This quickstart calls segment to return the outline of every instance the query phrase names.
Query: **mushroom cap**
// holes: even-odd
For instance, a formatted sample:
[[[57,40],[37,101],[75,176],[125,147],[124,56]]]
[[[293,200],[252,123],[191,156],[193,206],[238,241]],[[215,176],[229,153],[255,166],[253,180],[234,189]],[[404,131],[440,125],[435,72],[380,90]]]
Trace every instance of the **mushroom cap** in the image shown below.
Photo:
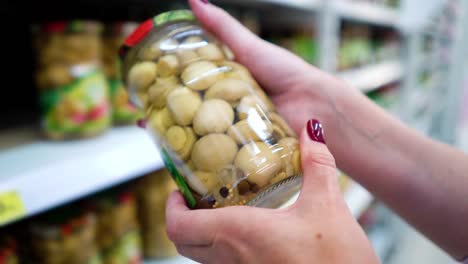
[[[193,50],[188,50],[188,49],[186,50],[178,50],[176,53],[179,60],[181,66],[184,67],[185,67],[190,64],[200,60],[200,58],[197,53]]]
[[[165,55],[159,59],[157,66],[158,68],[158,74],[162,77],[168,77],[172,75],[176,74],[179,68],[179,62],[178,57],[172,54],[168,54],[170,55]]]
[[[223,72],[214,63],[207,61],[200,61],[189,64],[181,74],[181,78],[184,84],[188,87],[194,90],[199,91],[206,90],[223,76]]]
[[[182,148],[176,152],[180,157],[182,160],[186,160],[189,158],[192,151],[194,145],[197,139],[195,133],[191,127],[184,127],[184,130],[186,139],[184,144]]]
[[[195,132],[199,135],[205,135],[211,133],[224,133],[232,124],[234,120],[234,112],[231,106],[225,101],[218,99],[212,99],[204,101],[198,110],[194,118],[193,125]]]
[[[210,193],[215,193],[219,187],[219,182],[215,174],[211,172],[198,171],[194,171],[192,175],[189,175],[185,178],[187,178],[187,182],[191,188],[199,194],[202,195],[206,195]]]
[[[219,61],[224,60],[224,55],[223,53],[217,45],[213,43],[209,43],[197,49],[197,52],[202,59],[212,61]]]
[[[158,59],[163,53],[160,48],[160,43],[158,42],[154,43],[152,43],[148,46],[143,48],[138,54],[138,57],[143,60],[150,61],[154,61]]]
[[[270,136],[273,131],[271,125],[263,120],[259,122],[251,122],[250,124],[248,120],[241,120],[232,126],[228,129],[227,134],[235,140],[239,144],[245,144],[254,141],[261,141],[266,140]]]
[[[175,76],[170,76],[166,78],[157,78],[155,83],[148,88],[148,97],[149,101],[153,104],[153,106],[157,108],[161,108],[166,106],[166,99],[169,93],[170,93],[177,88],[181,86],[178,80]]]
[[[195,143],[192,153],[191,158],[195,165],[199,170],[212,172],[216,172],[228,165],[232,164],[237,153],[238,149],[236,144],[233,139],[228,136],[224,134],[210,134],[203,137]]]
[[[165,136],[167,141],[169,145],[175,152],[179,151],[183,148],[187,141],[187,137],[186,132],[183,127],[179,126],[172,126],[166,131],[166,135]]]
[[[282,165],[281,160],[275,148],[262,142],[253,142],[242,147],[235,159],[235,165],[241,169],[247,177],[248,181],[256,184],[260,187],[264,187],[281,169]]]
[[[152,62],[141,62],[134,65],[130,70],[128,76],[128,82],[129,88],[139,91],[145,90],[155,81],[157,73],[157,65]]]
[[[222,49],[224,53],[227,60],[232,61],[235,59],[235,56],[231,49],[227,46],[223,44],[222,47]]]
[[[287,176],[292,176],[296,174],[297,174],[297,170],[294,165],[293,163],[294,153],[299,150],[299,144],[298,139],[290,137],[289,137],[279,140],[277,146],[279,150],[278,152],[283,163],[283,169]]]
[[[202,103],[202,101],[199,94],[189,89],[184,87],[185,88],[176,89],[170,93],[167,97],[167,107],[170,112],[176,123],[182,126],[186,126],[192,124],[193,119],[195,115]]]
[[[281,130],[285,132],[287,136],[292,137],[296,137],[296,133],[295,133],[281,116],[275,113],[272,112],[268,114],[268,119],[275,125],[276,125],[281,128]]]
[[[150,128],[161,135],[165,135],[167,129],[175,124],[167,108],[163,108],[163,109],[158,111],[154,111],[149,115],[148,122]]]
[[[256,113],[262,116],[266,115],[268,113],[273,110],[269,105],[268,103],[267,103],[259,97],[255,95],[249,95],[242,98],[239,104],[236,108],[240,118],[243,119],[247,118],[250,114]]]
[[[231,78],[226,78],[218,81],[206,91],[205,99],[212,99],[216,98],[218,99],[222,99],[226,101],[232,105],[238,104],[241,99],[242,98],[249,95],[253,93],[253,89],[250,84],[242,80]]]

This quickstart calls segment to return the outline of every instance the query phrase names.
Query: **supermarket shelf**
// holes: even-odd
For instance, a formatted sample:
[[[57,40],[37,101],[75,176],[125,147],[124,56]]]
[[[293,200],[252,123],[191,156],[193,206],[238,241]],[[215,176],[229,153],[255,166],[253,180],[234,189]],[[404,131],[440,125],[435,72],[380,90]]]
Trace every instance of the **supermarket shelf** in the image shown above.
[[[355,183],[345,192],[344,197],[346,202],[351,212],[355,218],[359,218],[365,211],[370,205],[374,199],[372,195],[368,191],[358,184]],[[285,208],[290,206],[296,201],[299,196],[299,192],[281,207],[281,208]]]
[[[403,67],[401,63],[397,61],[388,61],[382,63],[366,66],[356,69],[349,70],[338,73],[337,77],[338,77],[354,87],[365,93],[370,92],[384,85],[397,81],[401,80],[403,77]]]
[[[354,217],[358,218],[368,209],[372,202],[373,202],[374,198],[371,193],[370,193],[360,185],[355,183],[345,192],[344,197],[347,204],[350,210]]]
[[[226,4],[239,5],[249,7],[259,7],[267,5],[271,5],[280,6],[293,9],[304,11],[317,11],[320,6],[320,0],[287,0],[289,1],[281,0],[215,0],[212,2],[219,4]]]
[[[339,15],[344,19],[383,26],[393,27],[397,28],[399,19],[399,12],[393,8],[375,4],[357,1],[344,0],[336,1],[336,9]]]
[[[195,264],[198,262],[195,262],[187,258],[180,256],[178,256],[178,257],[166,259],[156,260],[146,260],[145,259],[144,264]]]
[[[334,2],[335,11],[339,18],[366,23],[397,28],[399,15],[398,11],[390,7],[369,3],[362,3],[358,1],[344,0]],[[321,11],[321,6],[322,4],[320,0],[239,0],[216,0],[213,2],[220,4],[229,4],[253,7],[259,7],[267,5],[274,5],[310,12]]]
[[[152,141],[142,129],[131,127],[117,128],[97,138],[67,142],[53,142],[37,140],[33,143],[29,143],[0,152],[0,193],[16,192],[24,205],[26,213],[13,219],[0,219],[0,225],[47,210],[51,208],[113,185],[121,183],[163,166],[162,162]]]

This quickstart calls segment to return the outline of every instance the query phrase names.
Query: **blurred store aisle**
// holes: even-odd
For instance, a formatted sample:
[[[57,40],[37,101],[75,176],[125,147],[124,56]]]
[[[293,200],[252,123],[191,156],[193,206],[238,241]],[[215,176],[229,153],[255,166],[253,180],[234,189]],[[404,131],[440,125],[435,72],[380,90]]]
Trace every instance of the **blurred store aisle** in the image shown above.
[[[398,219],[396,225],[401,233],[401,239],[396,248],[395,253],[387,263],[388,264],[417,263],[432,264],[455,264],[457,263],[439,248],[416,231]]]

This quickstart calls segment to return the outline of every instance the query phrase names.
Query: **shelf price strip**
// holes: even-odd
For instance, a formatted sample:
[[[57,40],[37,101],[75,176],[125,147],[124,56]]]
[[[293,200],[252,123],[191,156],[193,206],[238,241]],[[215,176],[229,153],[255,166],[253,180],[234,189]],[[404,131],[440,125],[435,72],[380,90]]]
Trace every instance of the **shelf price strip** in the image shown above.
[[[7,191],[3,192],[0,192],[0,225],[5,224],[22,217],[26,215],[26,212],[24,204],[19,194],[15,191]]]

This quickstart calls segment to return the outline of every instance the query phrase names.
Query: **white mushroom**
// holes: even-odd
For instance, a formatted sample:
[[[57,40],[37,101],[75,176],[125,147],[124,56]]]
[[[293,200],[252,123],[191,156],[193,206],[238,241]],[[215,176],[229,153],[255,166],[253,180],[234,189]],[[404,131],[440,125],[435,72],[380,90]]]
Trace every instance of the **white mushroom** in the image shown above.
[[[235,165],[241,169],[247,177],[248,181],[257,185],[260,187],[264,187],[281,169],[281,160],[275,148],[262,142],[253,142],[241,148],[235,160]]]
[[[194,118],[193,125],[195,132],[199,135],[205,135],[211,133],[224,133],[232,124],[234,120],[234,112],[231,106],[225,101],[218,99],[211,99],[203,102],[196,114]]]
[[[199,94],[190,90],[191,89],[185,88],[176,89],[170,93],[167,97],[167,107],[170,112],[176,123],[182,126],[186,126],[192,124],[193,119],[195,115],[202,103],[202,101]]]
[[[223,72],[221,72],[219,68],[214,64],[210,62],[206,61],[198,61],[200,62],[195,62],[189,65],[182,73],[181,78],[184,84],[188,87],[194,90],[199,91],[208,89],[212,85],[222,77]]]
[[[169,93],[170,93],[181,86],[178,81],[178,80],[175,76],[171,76],[167,78],[157,78],[155,83],[148,89],[148,98],[153,105],[153,106],[157,108],[161,108],[166,106],[166,99]]]
[[[236,155],[238,150],[236,144],[233,139],[228,136],[224,134],[210,134],[203,137],[196,142],[192,152],[191,158],[195,165],[199,170],[211,172],[216,172],[220,170],[228,165],[232,164]]]
[[[209,43],[197,49],[197,52],[202,59],[212,61],[219,61],[224,60],[224,56],[223,53],[216,44],[212,43]]]
[[[148,119],[148,123],[150,128],[154,131],[159,133],[160,135],[164,135],[169,127],[175,125],[167,108],[163,108],[162,110],[158,111],[153,111],[150,115]]]
[[[157,65],[152,62],[141,62],[134,65],[131,69],[128,76],[128,80],[129,88],[139,91],[145,90],[155,81],[157,73]]]
[[[250,84],[244,81],[236,79],[230,78],[226,78],[218,81],[212,86],[207,91],[205,95],[205,99],[211,99],[215,98],[222,99],[234,106],[238,105],[241,98],[253,93],[253,89]]]
[[[248,120],[242,120],[237,123],[228,129],[227,134],[235,140],[239,144],[245,144],[254,141],[262,141],[267,139],[273,132],[273,128],[266,122],[262,120],[258,122],[249,123]]]
[[[159,59],[157,66],[158,66],[158,74],[163,77],[168,77],[172,75],[176,74],[179,68],[179,62],[178,58],[174,55],[165,55]]]

